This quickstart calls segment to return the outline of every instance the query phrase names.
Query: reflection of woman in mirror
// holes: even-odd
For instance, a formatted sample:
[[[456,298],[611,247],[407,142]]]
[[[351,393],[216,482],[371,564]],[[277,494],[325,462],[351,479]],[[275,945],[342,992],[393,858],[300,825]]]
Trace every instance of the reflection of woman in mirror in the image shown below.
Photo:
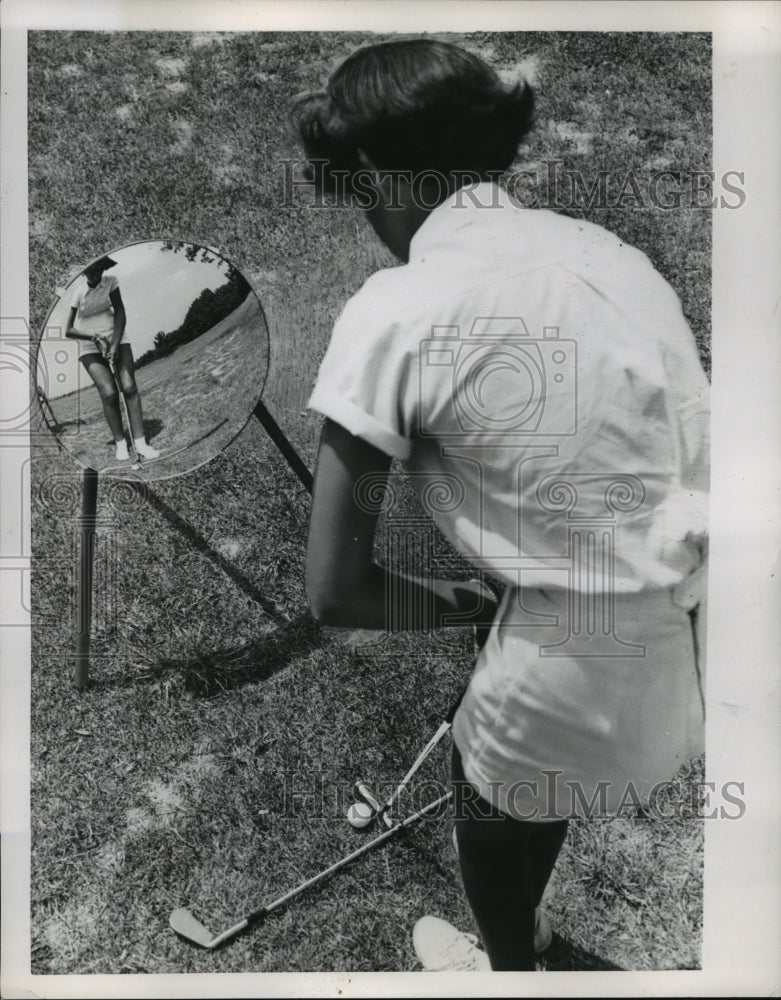
[[[125,461],[129,456],[120,407],[119,391],[124,396],[136,453],[143,458],[151,459],[159,457],[159,452],[148,444],[145,439],[141,402],[135,379],[132,350],[129,344],[122,342],[126,323],[126,316],[117,277],[104,273],[116,265],[116,261],[105,255],[84,271],[85,283],[79,285],[74,295],[66,330],[66,336],[77,335],[80,348],[80,360],[97,388],[102,400],[104,413],[116,445],[116,460]],[[91,339],[82,339],[86,335]]]

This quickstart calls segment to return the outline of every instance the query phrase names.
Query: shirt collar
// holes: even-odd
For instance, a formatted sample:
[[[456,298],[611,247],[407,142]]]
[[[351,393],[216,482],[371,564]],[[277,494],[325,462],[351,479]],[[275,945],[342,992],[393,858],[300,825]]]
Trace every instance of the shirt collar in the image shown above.
[[[473,226],[483,219],[489,217],[488,213],[515,204],[505,190],[495,183],[486,181],[473,186],[469,185],[459,189],[434,209],[430,213],[411,240],[409,256],[410,261],[421,258],[434,249],[449,241],[456,232]]]

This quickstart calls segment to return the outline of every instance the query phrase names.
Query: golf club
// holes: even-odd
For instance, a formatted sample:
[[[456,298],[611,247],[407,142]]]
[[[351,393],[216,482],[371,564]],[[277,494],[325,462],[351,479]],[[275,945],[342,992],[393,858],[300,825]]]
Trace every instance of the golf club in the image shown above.
[[[373,795],[368,785],[361,781],[356,781],[353,791],[358,800],[351,805],[347,812],[347,821],[354,829],[362,829],[368,826],[380,812],[382,807]]]
[[[424,747],[402,780],[396,787],[387,801],[380,811],[383,821],[387,827],[393,827],[393,820],[389,814],[390,809],[416,772],[434,748],[451,727],[451,722],[447,720],[442,722],[434,735]]]
[[[389,814],[391,808],[408,783],[431,752],[449,730],[466,688],[465,688],[451,706],[444,720],[420,753],[402,780],[396,787],[384,806],[380,806],[366,783],[358,780],[354,786],[354,793],[363,801],[352,805],[347,815],[348,822],[356,829],[361,829],[369,825],[376,815],[380,815],[387,828],[393,827],[393,820]]]
[[[378,846],[421,819],[451,799],[453,792],[449,791],[418,811],[405,818],[343,858],[266,905],[250,913],[237,923],[221,933],[214,935],[185,908],[174,909],[169,918],[169,923],[173,930],[182,937],[208,950],[214,949],[259,921],[301,893],[347,865],[373,848]]]
[[[365,801],[372,809],[376,814],[380,811],[382,807],[373,794],[368,784],[361,781],[357,781],[354,786],[354,794]]]

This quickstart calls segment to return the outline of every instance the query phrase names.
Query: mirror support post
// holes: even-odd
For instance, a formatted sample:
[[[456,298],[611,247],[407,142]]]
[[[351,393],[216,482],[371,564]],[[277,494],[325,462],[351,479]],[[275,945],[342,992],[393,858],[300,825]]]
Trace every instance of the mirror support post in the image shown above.
[[[93,592],[93,575],[96,533],[96,514],[97,504],[98,474],[93,468],[86,468],[83,475],[82,498],[82,506],[80,522],[80,546],[77,591],[77,623],[76,650],[74,664],[74,684],[79,691],[87,687],[89,679],[89,663]]]
[[[297,476],[304,487],[311,495],[313,491],[313,476],[293,446],[282,431],[263,403],[259,401],[253,412],[255,416],[261,424]]]

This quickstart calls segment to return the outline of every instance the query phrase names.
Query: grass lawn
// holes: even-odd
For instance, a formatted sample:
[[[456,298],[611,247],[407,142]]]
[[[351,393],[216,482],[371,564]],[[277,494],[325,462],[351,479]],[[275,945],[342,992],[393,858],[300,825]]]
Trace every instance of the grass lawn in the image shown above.
[[[470,674],[469,637],[458,631],[443,648],[424,636],[370,637],[320,629],[308,613],[302,584],[308,498],[254,418],[219,457],[184,476],[148,484],[100,480],[93,683],[80,695],[70,685],[80,473],[52,438],[35,449],[33,464],[33,644],[31,756],[33,973],[414,970],[410,931],[415,918],[430,911],[472,930],[444,816],[421,825],[285,908],[226,949],[211,954],[188,947],[167,928],[170,910],[185,905],[217,931],[329,864],[362,841],[343,819],[356,778],[388,783],[405,772]],[[100,252],[137,240],[168,236],[216,247],[259,289],[270,330],[271,358],[263,399],[311,468],[320,421],[304,408],[335,316],[369,273],[392,262],[363,221],[348,211],[314,207],[306,190],[286,198],[284,161],[300,156],[284,115],[291,94],[318,86],[336,62],[368,35],[320,34],[29,33],[30,320],[39,331],[57,286]],[[557,206],[606,226],[645,251],[678,292],[707,366],[710,322],[710,215],[683,202],[674,210],[618,197],[625,174],[634,172],[643,193],[655,172],[711,169],[710,46],[705,35],[480,34],[458,38],[508,74],[524,72],[539,89],[539,122],[518,163],[546,178],[555,160]],[[557,938],[542,965],[550,970],[699,968],[702,906],[702,822],[683,793],[674,820],[636,817],[574,824],[549,891],[548,907]],[[606,205],[582,205],[568,196],[567,171],[581,171],[590,184],[601,170],[609,173]],[[438,539],[434,566],[443,573],[469,574]],[[446,750],[427,763],[421,780],[446,781]],[[681,778],[702,778],[699,760]]]

